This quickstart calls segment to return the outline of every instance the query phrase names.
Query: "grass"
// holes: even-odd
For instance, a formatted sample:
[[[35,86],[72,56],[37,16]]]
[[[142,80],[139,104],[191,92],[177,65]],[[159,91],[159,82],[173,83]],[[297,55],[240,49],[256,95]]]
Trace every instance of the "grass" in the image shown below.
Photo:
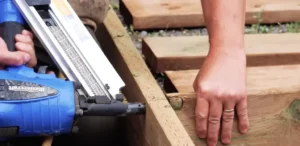
[[[257,14],[253,16],[256,20],[257,18],[257,22],[256,24],[252,24],[251,27],[251,31],[248,33],[269,33],[274,31],[276,27],[282,27],[282,24],[278,23],[279,24],[266,25],[260,24],[264,21],[263,20],[261,17],[261,13],[264,11],[262,9],[261,11],[257,13]],[[291,33],[299,33],[300,31],[300,22],[293,22],[285,24],[287,29],[286,32]]]
[[[288,32],[297,33],[299,33],[300,31],[300,22],[293,22],[295,23],[291,23],[287,24],[287,28]]]

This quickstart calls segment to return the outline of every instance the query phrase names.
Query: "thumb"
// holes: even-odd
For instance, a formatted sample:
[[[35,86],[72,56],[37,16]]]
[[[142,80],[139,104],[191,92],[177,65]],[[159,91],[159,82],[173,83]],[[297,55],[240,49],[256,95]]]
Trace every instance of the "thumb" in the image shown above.
[[[3,65],[20,66],[18,65],[26,64],[30,59],[30,55],[28,53],[22,52],[18,52],[20,51],[15,52],[4,51],[2,51],[6,53],[1,53],[0,58],[0,63]]]

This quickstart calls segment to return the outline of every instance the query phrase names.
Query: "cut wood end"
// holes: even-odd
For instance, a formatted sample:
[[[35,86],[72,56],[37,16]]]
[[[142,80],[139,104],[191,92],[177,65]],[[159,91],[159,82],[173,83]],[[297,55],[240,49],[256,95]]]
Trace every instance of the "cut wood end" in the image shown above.
[[[297,100],[292,101],[290,105],[287,110],[287,114],[285,114],[285,118],[290,119],[292,119],[298,123],[300,123],[300,100],[296,99]]]
[[[178,97],[170,97],[172,98],[168,98],[170,104],[174,110],[181,110],[182,106],[183,106],[183,102],[182,98]]]

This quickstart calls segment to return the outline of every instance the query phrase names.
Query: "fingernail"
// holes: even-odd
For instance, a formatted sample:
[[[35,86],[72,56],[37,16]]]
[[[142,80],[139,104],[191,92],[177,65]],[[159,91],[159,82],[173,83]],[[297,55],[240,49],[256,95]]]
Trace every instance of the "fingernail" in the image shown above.
[[[25,62],[28,62],[30,60],[30,56],[27,54],[25,54],[24,57]]]
[[[225,144],[229,144],[231,141],[232,140],[225,138],[227,139],[223,139],[222,142]]]

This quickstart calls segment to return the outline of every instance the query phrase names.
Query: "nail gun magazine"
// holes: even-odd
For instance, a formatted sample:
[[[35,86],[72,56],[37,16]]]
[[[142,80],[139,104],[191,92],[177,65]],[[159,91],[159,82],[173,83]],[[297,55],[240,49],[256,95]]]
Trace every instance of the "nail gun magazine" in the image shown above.
[[[7,66],[4,70],[0,70],[0,138],[20,136],[55,135],[72,133],[77,128],[75,123],[81,116],[125,116],[129,114],[145,114],[145,105],[142,103],[123,103],[123,95],[121,91],[125,84],[98,45],[74,11],[67,0],[0,0],[0,35],[6,43],[10,51],[16,51],[14,37],[22,31],[26,24],[39,40],[51,58],[59,69],[64,75],[66,79],[57,78],[54,74],[45,74],[36,72],[25,65],[17,66]]]

